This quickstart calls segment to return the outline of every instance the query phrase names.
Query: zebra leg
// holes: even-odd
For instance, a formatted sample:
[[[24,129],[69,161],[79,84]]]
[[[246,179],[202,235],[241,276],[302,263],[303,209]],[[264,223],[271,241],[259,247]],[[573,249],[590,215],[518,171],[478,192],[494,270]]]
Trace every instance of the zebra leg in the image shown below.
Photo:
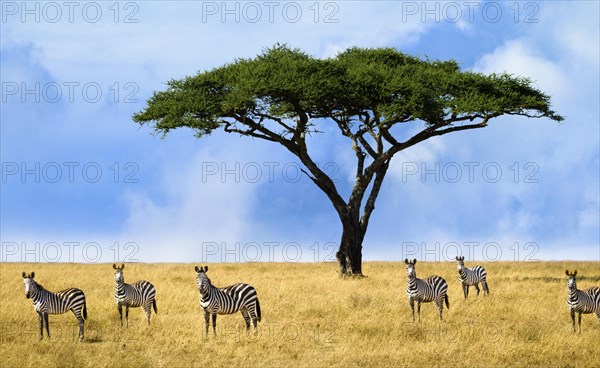
[[[468,286],[463,283],[462,286],[465,300],[467,299],[468,293]]]
[[[575,318],[575,314],[574,310],[571,309],[570,311],[570,315],[572,320],[573,332],[576,332]]]
[[[420,316],[421,302],[419,299],[417,302],[418,321],[420,324]]]
[[[208,334],[209,324],[210,316],[209,312],[205,310],[205,336],[209,335]]]
[[[482,282],[483,292],[484,290],[484,295],[489,295],[489,288],[487,284],[487,282],[488,281],[484,280]]]
[[[439,319],[442,320],[443,304],[443,298],[436,301],[436,306],[438,310],[439,315]]]
[[[120,303],[118,303],[117,307],[118,309],[120,322],[120,326],[121,328],[123,324],[122,323],[122,304]]]
[[[476,287],[477,296],[479,296],[480,292],[479,284],[477,283],[475,284],[474,285],[475,289]]]
[[[214,335],[216,336],[216,324],[217,314],[216,312],[212,314],[212,322]]]
[[[243,308],[240,310],[246,324],[246,331],[249,331],[250,327],[250,319],[249,313],[247,308]],[[256,329],[256,326],[255,327]]]
[[[414,300],[411,296],[411,298],[409,298],[409,302],[411,309],[412,315],[412,319],[413,323],[415,321],[414,310]]]
[[[48,313],[46,311],[43,315],[45,322],[46,327],[47,337],[50,338],[49,327],[48,317]]]
[[[151,306],[150,304],[146,304],[145,306],[144,304],[144,310],[147,317],[147,324],[149,327],[150,323],[151,311]]]
[[[579,334],[581,334],[581,322],[582,312],[579,312],[578,315],[578,322],[579,330]]]
[[[43,322],[44,324],[43,316],[41,312],[38,312],[39,323],[40,337],[39,339],[42,340],[43,338]]]
[[[81,318],[79,321],[80,329],[79,336],[80,334],[79,339],[82,340],[84,339],[84,320]]]
[[[249,313],[253,323],[254,330],[255,334],[257,331],[257,327],[258,319],[257,315],[256,310],[254,307],[250,307],[252,308],[249,308]]]
[[[126,328],[128,328],[128,319],[129,305],[126,305],[125,308],[125,314],[126,324]]]
[[[84,337],[84,321],[81,315],[81,312],[76,312],[74,309],[73,312],[77,319],[79,324],[79,340],[82,341]]]

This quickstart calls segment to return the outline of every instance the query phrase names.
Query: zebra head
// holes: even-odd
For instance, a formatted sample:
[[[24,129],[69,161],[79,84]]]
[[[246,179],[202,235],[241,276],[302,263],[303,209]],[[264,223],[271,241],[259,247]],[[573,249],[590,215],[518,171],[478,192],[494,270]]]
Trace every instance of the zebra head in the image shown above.
[[[23,271],[22,276],[24,280],[25,294],[28,299],[32,297],[32,293],[33,295],[37,290],[37,283],[33,280],[35,276],[35,272],[33,272],[29,275],[24,272]]]
[[[114,274],[114,278],[116,283],[123,283],[124,281],[123,268],[124,270],[124,265],[123,263],[120,267],[115,264],[113,264]]]
[[[407,259],[405,259],[407,274],[408,278],[416,278],[416,272],[415,267],[417,260],[415,259],[411,261],[410,261]]]
[[[208,269],[208,266],[201,267],[195,266],[195,270],[197,274],[196,277],[197,285],[199,290],[201,294],[205,294],[208,290],[210,284],[210,280],[207,276],[206,273]]]
[[[577,290],[576,279],[577,270],[571,273],[567,270],[566,269],[567,280],[567,284],[569,289],[572,290]]]
[[[457,269],[460,271],[464,269],[464,256],[457,256],[456,258],[455,256],[457,263]]]

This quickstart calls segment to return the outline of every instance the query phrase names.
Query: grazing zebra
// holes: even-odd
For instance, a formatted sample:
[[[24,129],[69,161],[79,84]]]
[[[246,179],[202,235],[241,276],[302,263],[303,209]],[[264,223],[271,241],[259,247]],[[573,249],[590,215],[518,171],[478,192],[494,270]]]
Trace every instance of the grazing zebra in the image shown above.
[[[449,309],[449,302],[447,294],[448,284],[442,277],[434,275],[424,279],[420,279],[416,277],[416,272],[415,267],[417,260],[410,261],[405,259],[408,281],[406,290],[411,308],[413,323],[414,321],[414,302],[417,301],[417,308],[419,321],[420,323],[420,308],[422,302],[435,302],[437,308],[439,313],[439,319],[442,319],[443,304],[444,300],[448,309]]]
[[[120,325],[122,328],[122,307],[125,306],[125,311],[126,327],[128,327],[128,316],[129,308],[142,307],[144,310],[147,317],[147,324],[150,325],[151,307],[153,307],[155,313],[157,313],[157,307],[155,297],[156,292],[155,288],[150,282],[142,280],[131,284],[125,283],[123,274],[124,264],[119,267],[115,264],[113,264],[115,284],[115,292],[114,296],[119,313],[120,321]]]
[[[568,296],[567,303],[570,313],[574,332],[576,331],[575,324],[575,313],[578,313],[579,334],[581,334],[581,315],[584,314],[595,313],[600,322],[600,287],[592,287],[586,290],[581,290],[577,289],[576,280],[577,271],[576,270],[572,273],[566,270],[568,290]]]
[[[256,290],[253,286],[243,283],[239,283],[222,288],[218,288],[212,285],[211,281],[206,274],[208,267],[201,267],[195,266],[197,284],[200,294],[200,305],[203,309],[205,313],[205,317],[206,337],[208,334],[210,314],[212,317],[213,332],[216,336],[216,322],[217,314],[232,314],[240,311],[245,321],[247,332],[250,328],[250,322],[252,321],[255,333],[257,332],[257,322],[261,322],[261,312]]]
[[[33,272],[29,275],[24,272],[22,274],[24,282],[26,298],[31,298],[34,309],[38,314],[39,319],[40,337],[40,341],[43,337],[43,327],[45,323],[48,338],[50,338],[48,318],[48,314],[63,314],[71,310],[79,322],[79,339],[83,341],[84,335],[84,322],[87,318],[87,313],[85,295],[80,289],[74,288],[66,289],[55,293],[48,290],[34,280],[35,272]]]
[[[480,291],[478,284],[481,282],[484,291],[484,295],[489,294],[489,290],[488,285],[486,279],[486,272],[484,268],[480,266],[475,266],[472,268],[465,268],[464,263],[464,256],[458,257],[456,257],[457,262],[458,274],[459,274],[458,278],[462,285],[465,299],[467,299],[469,291],[469,286],[475,286],[477,292],[477,296],[479,295]]]

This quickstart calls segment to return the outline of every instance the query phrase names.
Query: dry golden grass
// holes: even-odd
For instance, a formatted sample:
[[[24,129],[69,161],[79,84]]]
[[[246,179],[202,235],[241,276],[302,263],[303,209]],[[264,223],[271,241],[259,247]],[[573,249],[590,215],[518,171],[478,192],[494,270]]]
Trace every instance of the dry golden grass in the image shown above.
[[[436,309],[431,303],[422,305],[422,323],[412,323],[405,291],[406,280],[404,264],[387,262],[369,262],[364,265],[365,278],[340,280],[334,264],[279,264],[273,263],[211,264],[208,273],[215,285],[222,286],[241,281],[254,285],[258,291],[263,319],[259,326],[259,334],[246,336],[242,315],[220,316],[217,321],[218,336],[204,337],[204,319],[198,303],[199,296],[192,264],[128,264],[124,272],[127,283],[146,278],[157,287],[158,315],[152,315],[152,325],[147,327],[142,309],[130,310],[130,329],[118,329],[118,313],[113,300],[113,265],[53,264],[0,264],[0,354],[3,367],[28,366],[160,367],[221,366],[292,366],[315,367],[342,366],[455,366],[478,367],[525,366],[600,367],[600,325],[593,315],[583,315],[581,337],[573,333],[566,305],[567,288],[564,270],[577,268],[579,276],[578,285],[581,289],[600,284],[598,262],[485,263],[491,292],[489,297],[471,295],[465,302],[453,263],[419,263],[416,268],[419,277],[437,273],[449,282],[450,310],[444,309],[444,322],[438,323]],[[38,340],[38,320],[29,300],[25,299],[21,271],[35,271],[37,281],[53,292],[68,287],[79,287],[86,293],[88,313],[85,342],[77,343],[77,322],[71,313],[49,317],[52,339]]]

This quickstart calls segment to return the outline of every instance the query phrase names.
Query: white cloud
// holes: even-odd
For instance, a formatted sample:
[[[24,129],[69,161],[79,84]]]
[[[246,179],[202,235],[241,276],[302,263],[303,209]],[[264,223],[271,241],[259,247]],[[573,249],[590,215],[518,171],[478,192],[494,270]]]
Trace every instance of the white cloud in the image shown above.
[[[446,150],[446,146],[443,139],[435,137],[428,140],[397,154],[391,161],[389,169],[389,176],[400,182],[406,182],[408,177],[415,175],[420,176],[423,172],[422,167],[432,169],[439,161],[440,156],[444,154]],[[409,174],[415,170],[419,170],[418,174]],[[416,169],[415,165],[419,166]]]
[[[201,149],[196,152],[184,162],[166,163],[162,169],[161,182],[143,192],[130,192],[125,197],[130,213],[121,236],[133,240],[140,245],[144,258],[155,261],[168,260],[200,260],[202,256],[202,243],[207,242],[226,243],[231,245],[244,239],[251,233],[254,220],[250,217],[251,209],[257,207],[255,191],[259,186],[243,179],[241,170],[236,169],[236,165],[242,158],[237,151],[226,147]],[[223,177],[223,169],[231,170],[231,173]],[[241,149],[251,149],[245,144],[241,144]]]
[[[581,261],[596,261],[600,260],[600,247],[597,242],[592,242],[588,243],[576,239],[568,238],[558,240],[552,244],[548,244],[544,247],[540,247],[536,255],[536,259],[541,260],[558,260]]]
[[[517,212],[513,212],[507,213],[502,217],[498,221],[497,229],[499,233],[526,234],[530,234],[535,226],[541,222],[541,215],[526,211],[519,211]]]
[[[508,42],[491,53],[483,56],[474,66],[474,70],[487,74],[494,73],[507,73],[522,77],[529,77],[542,90],[557,98],[564,94],[568,88],[569,82],[564,70],[561,66],[538,55],[536,55],[535,46],[522,39],[516,39]]]
[[[546,5],[541,8],[539,18],[544,20],[544,27],[533,27],[533,36],[542,44],[552,43],[558,52],[556,57],[579,73],[599,73],[598,66],[600,62],[600,24],[597,19],[600,11],[600,3],[593,1],[577,1],[575,2],[553,2],[551,6]]]
[[[41,50],[44,66],[59,80],[94,81],[105,80],[145,82],[154,86],[171,78],[192,74],[201,69],[214,67],[238,57],[249,57],[278,42],[284,42],[320,57],[330,56],[349,46],[389,46],[414,42],[428,26],[416,18],[400,22],[401,4],[394,2],[344,2],[316,3],[300,2],[278,3],[274,8],[257,2],[262,15],[256,20],[252,9],[244,10],[248,3],[204,2],[174,2],[167,5],[153,2],[136,3],[135,23],[123,23],[125,12],[122,8],[119,22],[114,22],[115,11],[108,2],[102,4],[102,16],[97,23],[87,22],[77,11],[73,22],[68,22],[67,13],[56,23],[29,21],[22,24],[17,16],[9,16],[3,26],[2,46],[11,43],[21,44],[31,42]],[[295,15],[294,7],[300,7],[300,16]],[[164,19],[177,19],[177,22],[165,22]],[[234,11],[228,13],[222,7]],[[206,7],[213,4],[217,9]]]
[[[543,22],[481,56],[471,69],[485,73],[508,73],[533,79],[540,89],[551,96],[554,108],[568,119],[562,124],[546,121],[512,117],[497,119],[486,129],[466,134],[443,137],[440,141],[446,149],[436,149],[423,143],[406,151],[409,158],[431,170],[433,163],[477,161],[482,165],[488,162],[497,162],[504,172],[501,182],[490,184],[479,178],[472,184],[434,183],[432,175],[424,182],[420,176],[424,168],[418,166],[416,175],[403,178],[400,165],[404,160],[394,159],[390,173],[393,191],[387,194],[387,200],[379,203],[377,217],[381,223],[374,222],[367,238],[375,248],[392,249],[394,259],[403,259],[402,248],[390,245],[380,233],[385,231],[388,236],[398,236],[401,241],[418,241],[434,248],[436,243],[475,241],[482,244],[493,242],[500,244],[504,261],[515,257],[515,245],[536,244],[536,259],[598,259],[597,231],[600,225],[597,160],[599,145],[599,135],[597,103],[598,93],[598,22],[578,27],[573,19],[589,19],[590,15],[579,9],[570,17],[565,17],[566,7],[572,8],[571,4],[546,3],[539,17]],[[528,163],[534,164],[536,183],[524,183],[524,176],[532,172],[532,166],[524,167]],[[519,164],[519,180],[513,180],[515,163]],[[529,255],[532,248],[522,250],[517,261]],[[374,250],[374,256],[381,258],[381,254]]]
[[[552,95],[555,109],[569,118],[561,126],[549,121],[531,122],[508,118],[481,131],[423,142],[395,158],[378,202],[365,247],[365,259],[387,259],[398,252],[391,239],[436,242],[492,241],[500,243],[507,258],[512,244],[541,239],[547,222],[573,218],[573,226],[564,225],[561,235],[540,245],[539,258],[591,259],[596,257],[599,201],[597,168],[598,146],[598,3],[585,3],[547,2],[538,17],[541,23],[518,29],[518,37],[481,56],[473,68],[484,73],[505,72],[533,78],[542,90]],[[317,23],[309,3],[302,3],[304,14],[297,24],[278,19],[273,22],[221,22],[219,15],[202,22],[202,2],[174,2],[162,7],[160,2],[140,2],[136,24],[113,23],[108,3],[103,3],[107,18],[98,23],[3,22],[2,50],[15,45],[30,45],[35,65],[59,81],[137,81],[141,101],[149,90],[161,89],[164,81],[228,62],[237,57],[250,57],[277,42],[286,42],[319,57],[331,56],[349,46],[393,46],[399,48],[417,42],[421,35],[436,25],[422,23],[419,15],[402,22],[402,2],[349,1],[337,3],[336,23],[323,23],[327,9],[322,9]],[[161,180],[151,184],[145,183],[123,197],[130,216],[116,236],[74,236],[84,242],[97,239],[102,244],[136,242],[140,247],[137,257],[143,261],[179,261],[198,260],[202,254],[199,245],[204,241],[232,243],[238,241],[267,239],[278,232],[276,221],[267,223],[256,217],[260,184],[221,182],[213,177],[203,184],[202,163],[246,160],[269,161],[281,147],[260,148],[251,140],[234,141],[230,135],[225,143],[218,139],[203,140],[206,148],[160,155],[146,169],[161,170]],[[508,176],[511,163],[532,161],[539,165],[540,185],[505,182],[491,185],[478,176],[474,184],[436,185],[418,179],[403,183],[402,162],[424,163],[427,168],[444,161],[473,162],[499,161]],[[71,122],[49,125],[63,137],[76,120],[76,142],[121,135],[122,124],[129,124],[130,112],[106,111],[104,106],[85,107],[74,105],[68,107]],[[340,166],[340,176],[352,183],[354,157],[347,154],[347,142],[331,140],[329,135],[313,147],[321,162],[333,157]],[[147,134],[140,132],[138,137],[127,141],[112,157],[129,157],[133,151],[154,149],[151,144],[141,144]],[[317,238],[325,232],[338,234],[316,220],[305,230],[307,240]],[[308,218],[336,218],[327,202],[319,213],[305,213]],[[28,77],[27,70],[12,68],[8,71],[13,79]],[[455,25],[462,30],[477,32],[476,24],[460,22]],[[112,139],[106,139],[111,148],[119,146]],[[53,234],[37,238],[54,239]],[[31,233],[23,239],[36,239]]]
[[[581,209],[579,213],[579,226],[582,228],[588,228],[592,229],[600,227],[600,197],[599,190],[596,186],[596,188],[588,188],[584,193],[584,204]]]

